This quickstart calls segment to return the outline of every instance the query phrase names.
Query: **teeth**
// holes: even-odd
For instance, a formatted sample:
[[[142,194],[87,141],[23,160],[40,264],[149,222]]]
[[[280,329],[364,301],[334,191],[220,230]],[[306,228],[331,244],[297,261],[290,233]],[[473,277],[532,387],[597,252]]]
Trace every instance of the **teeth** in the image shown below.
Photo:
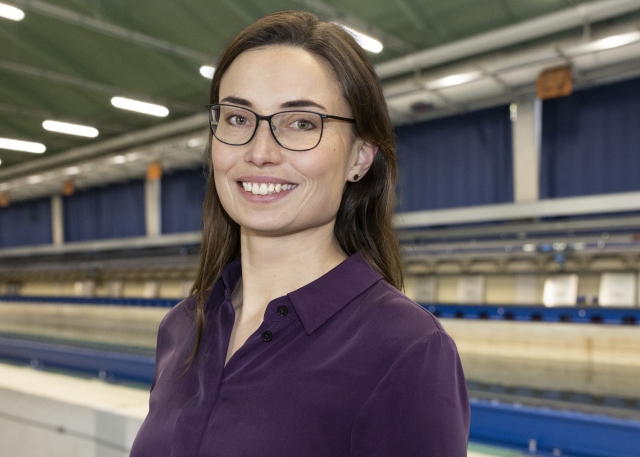
[[[280,192],[289,190],[298,186],[296,184],[264,183],[260,183],[242,182],[242,186],[246,192],[250,192],[255,195],[266,195]]]

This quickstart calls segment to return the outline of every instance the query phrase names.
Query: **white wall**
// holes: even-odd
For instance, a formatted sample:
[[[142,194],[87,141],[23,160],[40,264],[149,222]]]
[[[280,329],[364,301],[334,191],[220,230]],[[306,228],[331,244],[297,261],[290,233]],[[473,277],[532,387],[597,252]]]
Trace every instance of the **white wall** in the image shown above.
[[[105,384],[101,381],[73,378],[57,374],[40,372],[31,369],[0,364],[0,455],[10,457],[128,457],[132,443],[146,413],[149,394],[143,390]]]

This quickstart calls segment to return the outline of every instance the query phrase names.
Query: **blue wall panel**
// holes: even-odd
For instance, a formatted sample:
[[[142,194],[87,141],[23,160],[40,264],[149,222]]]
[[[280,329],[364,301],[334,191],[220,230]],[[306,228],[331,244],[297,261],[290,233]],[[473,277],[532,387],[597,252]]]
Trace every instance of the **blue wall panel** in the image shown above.
[[[543,107],[543,114],[540,193],[542,198],[565,197],[633,191],[640,191],[640,78],[575,92],[571,96],[545,101]]]
[[[396,128],[396,142],[400,167],[400,177],[398,189],[398,211],[403,212],[513,202],[512,135],[509,106],[498,107]]]
[[[201,168],[196,170],[185,170],[176,172],[170,175],[163,176],[161,196],[162,206],[162,233],[181,233],[202,230],[202,207],[206,193],[206,179]]]
[[[144,183],[141,179],[124,183],[112,184],[106,187],[96,188],[77,192],[73,195],[64,199],[64,219],[65,241],[81,241],[142,236],[146,234],[144,207]]]
[[[50,198],[46,198],[26,202],[11,204],[10,206],[0,209],[0,248],[52,243],[51,202]]]

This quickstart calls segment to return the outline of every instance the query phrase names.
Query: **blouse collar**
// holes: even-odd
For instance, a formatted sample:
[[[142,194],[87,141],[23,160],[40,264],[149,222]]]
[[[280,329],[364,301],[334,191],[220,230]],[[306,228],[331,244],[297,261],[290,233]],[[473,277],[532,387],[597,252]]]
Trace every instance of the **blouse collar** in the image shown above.
[[[355,253],[319,278],[287,295],[302,323],[306,333],[310,335],[314,332],[351,301],[381,279],[382,275],[373,269],[359,253]],[[221,277],[224,287],[224,293],[225,299],[230,300],[233,289],[241,276],[241,264],[240,259],[236,259],[227,265],[223,270]]]

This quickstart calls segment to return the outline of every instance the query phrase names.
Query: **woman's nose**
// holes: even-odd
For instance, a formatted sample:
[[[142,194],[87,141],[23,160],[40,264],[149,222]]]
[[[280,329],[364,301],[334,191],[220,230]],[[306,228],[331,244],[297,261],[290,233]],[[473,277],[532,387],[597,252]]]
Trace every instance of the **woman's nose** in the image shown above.
[[[252,162],[258,166],[262,166],[270,163],[275,164],[280,162],[281,158],[281,147],[276,141],[271,131],[271,124],[267,121],[262,120],[259,124],[252,140],[247,144],[248,148],[245,158],[247,161]]]

